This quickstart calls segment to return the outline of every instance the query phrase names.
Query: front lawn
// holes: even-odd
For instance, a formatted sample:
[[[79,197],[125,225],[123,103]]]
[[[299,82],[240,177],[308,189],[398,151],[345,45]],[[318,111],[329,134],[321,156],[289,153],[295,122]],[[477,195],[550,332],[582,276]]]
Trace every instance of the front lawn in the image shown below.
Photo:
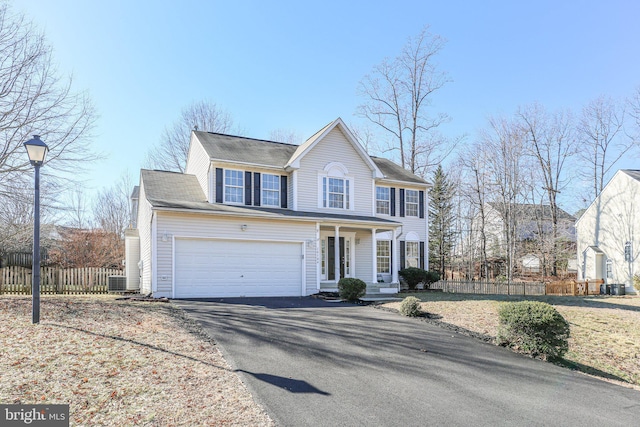
[[[183,426],[200,425],[272,425],[272,421],[254,401],[238,377],[229,367],[214,344],[201,331],[196,324],[183,317],[180,310],[166,303],[118,301],[113,296],[43,296],[41,302],[41,324],[31,325],[31,299],[26,297],[4,297],[0,298],[0,402],[6,404],[70,404],[70,425],[98,425],[111,426],[140,425]]]
[[[421,300],[421,309],[441,321],[473,332],[495,337],[498,325],[498,307],[502,302],[528,300],[544,301],[554,306],[570,324],[569,350],[564,359],[565,364],[572,368],[601,377],[626,382],[640,387],[640,297],[635,296],[619,297],[564,297],[554,296],[528,297],[496,295],[481,295],[427,292],[410,294]],[[387,303],[385,307],[398,309],[400,303]]]

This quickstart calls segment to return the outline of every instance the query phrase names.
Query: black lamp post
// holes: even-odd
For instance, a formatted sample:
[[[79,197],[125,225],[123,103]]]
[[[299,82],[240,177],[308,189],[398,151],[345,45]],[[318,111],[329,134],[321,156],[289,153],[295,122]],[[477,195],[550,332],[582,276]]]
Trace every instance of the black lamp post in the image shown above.
[[[39,323],[40,317],[40,176],[39,172],[40,168],[43,164],[48,151],[48,146],[41,140],[39,135],[34,135],[34,138],[24,143],[30,162],[35,168],[35,186],[34,209],[34,233],[33,246],[32,269],[32,323],[35,324]]]

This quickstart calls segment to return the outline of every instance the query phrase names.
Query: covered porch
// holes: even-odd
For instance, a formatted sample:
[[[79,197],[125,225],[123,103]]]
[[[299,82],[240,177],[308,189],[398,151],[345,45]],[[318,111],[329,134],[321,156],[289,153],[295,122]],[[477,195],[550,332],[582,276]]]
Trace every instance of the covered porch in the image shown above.
[[[367,283],[367,295],[384,294],[396,294],[399,290],[399,281],[398,277],[399,263],[397,252],[397,240],[401,233],[401,224],[390,221],[383,223],[367,224],[333,223],[318,223],[316,227],[317,257],[317,287],[319,292],[337,292],[339,279],[344,278],[357,278]]]

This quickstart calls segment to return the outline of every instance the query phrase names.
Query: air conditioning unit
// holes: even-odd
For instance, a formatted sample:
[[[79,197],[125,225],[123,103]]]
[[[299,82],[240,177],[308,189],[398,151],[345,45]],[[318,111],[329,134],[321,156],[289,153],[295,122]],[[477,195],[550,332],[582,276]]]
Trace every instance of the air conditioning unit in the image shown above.
[[[109,276],[108,279],[108,292],[125,292],[126,290],[126,276]]]

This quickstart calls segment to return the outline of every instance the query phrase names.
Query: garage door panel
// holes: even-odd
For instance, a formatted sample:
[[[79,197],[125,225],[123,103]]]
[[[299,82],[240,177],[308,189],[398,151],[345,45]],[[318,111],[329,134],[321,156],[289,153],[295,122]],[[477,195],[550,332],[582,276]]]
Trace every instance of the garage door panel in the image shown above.
[[[299,296],[302,292],[302,252],[301,243],[281,242],[232,241],[197,239],[175,239],[175,297],[221,297],[244,296]]]

